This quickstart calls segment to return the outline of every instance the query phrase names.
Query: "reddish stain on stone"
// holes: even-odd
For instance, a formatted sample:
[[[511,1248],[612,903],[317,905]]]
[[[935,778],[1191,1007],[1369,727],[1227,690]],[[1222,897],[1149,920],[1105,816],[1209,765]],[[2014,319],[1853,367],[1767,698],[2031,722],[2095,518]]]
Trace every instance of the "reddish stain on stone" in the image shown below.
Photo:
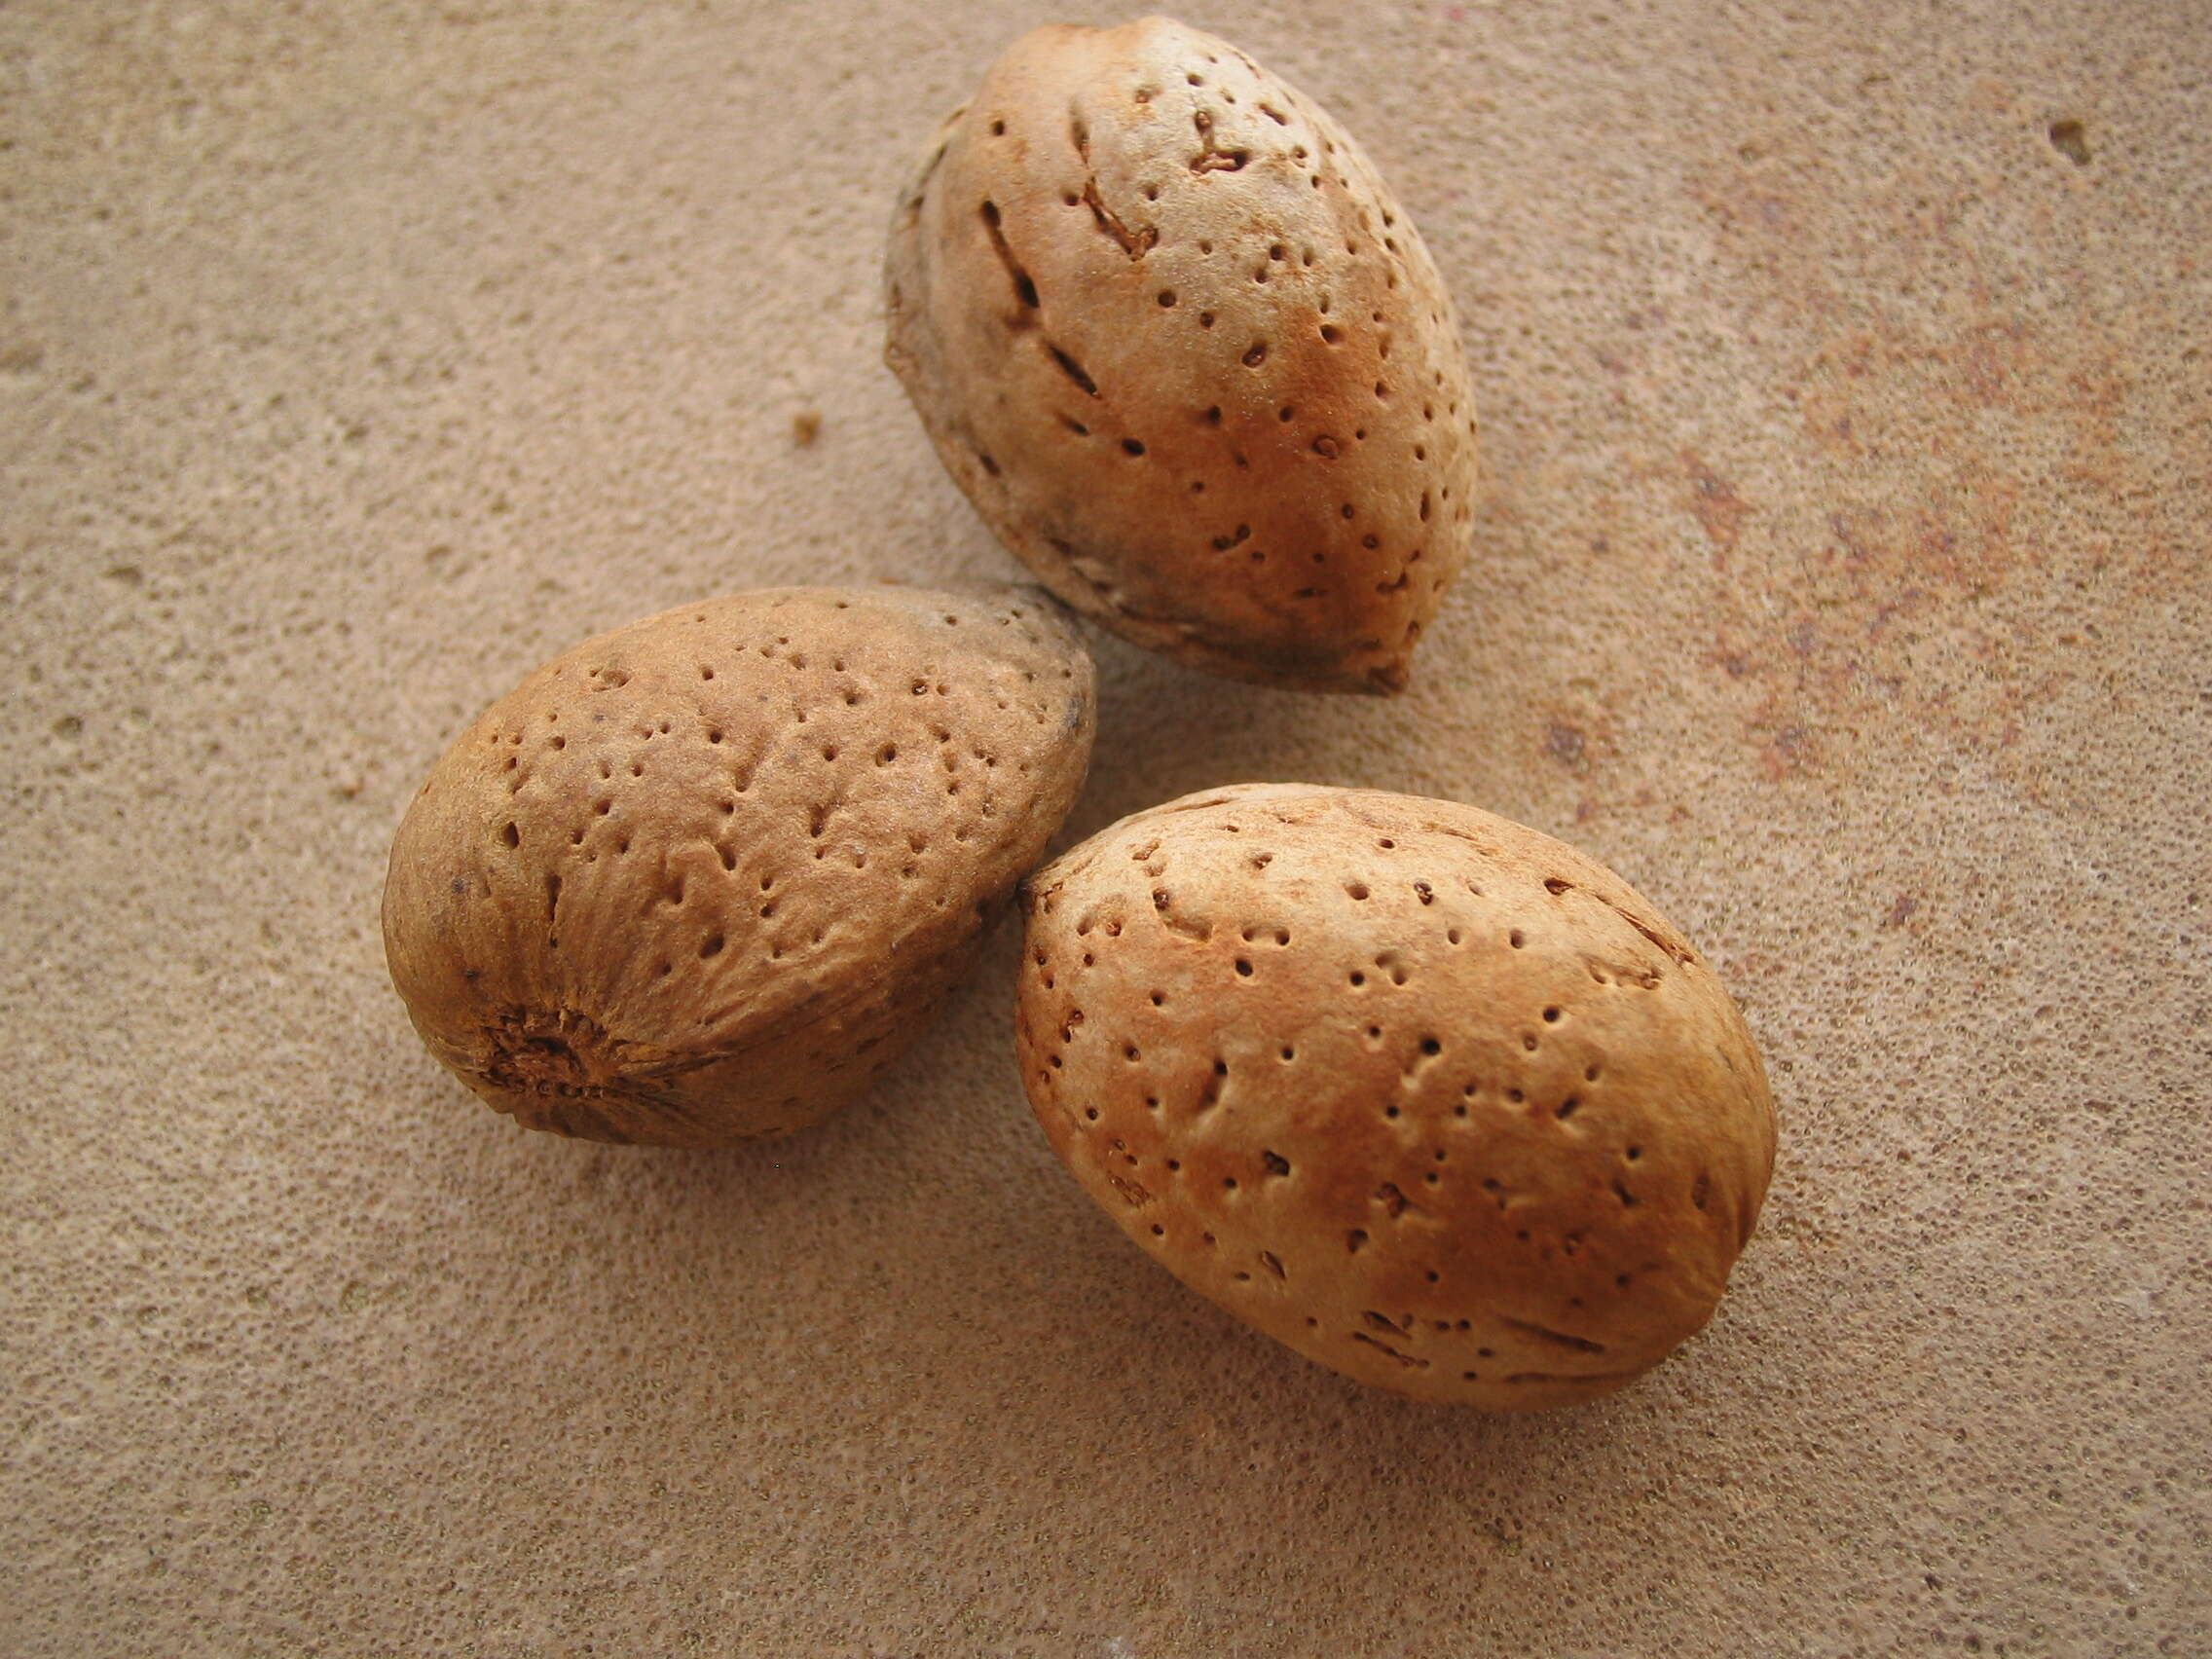
[[[2016,321],[1999,320],[1978,325],[1938,352],[1938,357],[1950,367],[1963,400],[1986,408],[2010,407],[2015,401],[2015,387],[2032,372],[2033,360],[2026,329]]]
[[[1766,743],[1761,755],[1762,767],[1770,780],[1779,781],[1791,775],[1809,772],[1816,768],[1818,759],[1813,733],[1802,725],[1790,724],[1776,730]]]
[[[1908,894],[1899,894],[1891,905],[1883,925],[1887,927],[1898,927],[1903,925],[1917,910],[1919,902],[1916,896]]]
[[[1720,551],[1715,557],[1716,569],[1724,564],[1724,553],[1736,545],[1744,519],[1752,508],[1736,494],[1733,484],[1713,470],[1695,452],[1685,449],[1679,455],[1692,485],[1691,509],[1710,541]]]

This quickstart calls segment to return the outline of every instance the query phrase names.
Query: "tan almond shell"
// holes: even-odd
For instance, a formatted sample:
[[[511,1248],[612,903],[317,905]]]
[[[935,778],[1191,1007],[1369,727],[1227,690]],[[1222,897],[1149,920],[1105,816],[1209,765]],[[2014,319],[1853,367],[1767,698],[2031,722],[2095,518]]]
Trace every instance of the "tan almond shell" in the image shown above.
[[[1426,1400],[1516,1411],[1587,1400],[1624,1385],[1707,1323],[1754,1224],[1774,1162],[1774,1111],[1759,1055],[1740,1014],[1707,964],[1655,909],[1611,872],[1554,839],[1466,805],[1375,792],[1274,784],[1191,795],[1120,822],[1036,873],[1024,887],[1028,949],[1018,991],[1017,1047],[1038,1122],[1077,1178],[1127,1235],[1195,1290],[1305,1355],[1360,1382]]]
[[[946,465],[997,535],[1061,598],[1129,640],[1214,673],[1294,688],[1389,692],[1405,686],[1412,650],[1463,559],[1475,490],[1475,417],[1452,304],[1419,235],[1358,147],[1322,109],[1223,41],[1159,17],[1112,29],[1050,26],[1023,36],[990,69],[974,100],[945,122],[896,211],[887,269],[888,356]]]
[[[525,1125],[604,1141],[705,1146],[791,1133],[856,1097],[900,1055],[969,965],[986,912],[1041,856],[1082,787],[1093,736],[1093,668],[1051,600],[1033,589],[956,595],[914,589],[789,588],[709,600],[628,625],[555,657],[486,712],[439,760],[404,818],[392,849],[383,910],[392,978],[428,1049],[488,1102]]]

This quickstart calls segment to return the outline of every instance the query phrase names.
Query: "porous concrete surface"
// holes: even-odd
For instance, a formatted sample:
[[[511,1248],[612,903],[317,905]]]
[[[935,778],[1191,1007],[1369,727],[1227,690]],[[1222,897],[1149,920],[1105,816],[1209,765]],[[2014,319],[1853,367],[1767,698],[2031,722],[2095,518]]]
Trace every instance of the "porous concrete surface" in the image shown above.
[[[10,1654],[1673,1655],[2212,1652],[2207,1434],[2212,629],[2212,35],[2195,4],[1221,4],[1191,13],[1332,107],[1401,190],[1457,297],[1486,427],[1487,483],[1469,566],[1396,701],[1306,698],[1206,681],[1105,640],[1098,765],[1068,834],[1216,782],[1282,778],[1446,794],[1562,834],[1620,869],[1708,950],[1760,1037],[1778,1088],[1783,1153],[1766,1216],[1714,1323],[1643,1383],[1572,1413],[1493,1419],[1365,1392],[1235,1324],[1129,1248],[1051,1158],[1010,1062],[1013,932],[895,1083],[803,1139],[715,1155],[608,1149],[524,1133],[475,1103],[421,1051],[385,977],[375,918],[385,852],[407,795],[450,736],[541,658],[588,634],[707,592],[803,579],[955,581],[1013,570],[944,476],[880,358],[879,257],[895,187],[938,117],[1044,6],[17,1],[0,11],[0,411],[10,775],[0,826],[0,1003],[7,1038],[0,1647]]]

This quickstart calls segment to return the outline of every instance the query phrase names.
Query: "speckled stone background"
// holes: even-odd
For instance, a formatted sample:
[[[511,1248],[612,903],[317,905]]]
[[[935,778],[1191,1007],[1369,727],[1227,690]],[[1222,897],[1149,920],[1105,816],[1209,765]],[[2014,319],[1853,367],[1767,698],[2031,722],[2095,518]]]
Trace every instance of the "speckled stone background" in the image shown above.
[[[943,475],[879,358],[878,255],[895,185],[937,117],[1044,6],[15,1],[0,8],[0,433],[8,777],[0,819],[0,1008],[12,1059],[0,1162],[0,1650],[13,1654],[1693,1655],[2212,1653],[2212,28],[2200,4],[1219,4],[1192,13],[1332,106],[1399,186],[1461,303],[1490,467],[1471,565],[1399,701],[1312,700],[1208,682],[1105,641],[1099,763],[1070,833],[1209,783],[1288,777],[1449,794],[1566,835],[1621,869],[1707,947],[1767,1048],[1784,1146],[1767,1217],[1712,1329],[1637,1388],[1569,1415],[1493,1420],[1368,1395],[1242,1330],[1127,1247],[1050,1158],[1009,1062],[1012,932],[898,1084],[802,1140],[723,1156],[608,1150],[526,1135],[473,1103],[420,1051],[385,979],[375,918],[385,848],[412,786],[463,720],[558,646],[709,590],[801,579],[962,579],[1011,569]]]

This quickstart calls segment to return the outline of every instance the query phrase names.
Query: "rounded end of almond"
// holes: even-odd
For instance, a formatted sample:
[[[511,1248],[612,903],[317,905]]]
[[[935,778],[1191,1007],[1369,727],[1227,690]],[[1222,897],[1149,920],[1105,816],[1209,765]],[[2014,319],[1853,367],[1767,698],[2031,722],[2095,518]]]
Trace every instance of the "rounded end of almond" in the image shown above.
[[[626,1089],[617,1045],[597,1022],[574,1011],[512,1009],[501,1014],[482,1030],[488,1055],[480,1075],[488,1087],[533,1096],[591,1098]]]
[[[597,1021],[573,1010],[504,1009],[481,1027],[475,1059],[462,1072],[464,1082],[488,1103],[525,1127],[609,1144],[710,1146],[788,1132],[778,1128],[737,1133],[688,1097],[682,1085],[682,1064],[670,1065],[670,1057],[612,1036]]]

